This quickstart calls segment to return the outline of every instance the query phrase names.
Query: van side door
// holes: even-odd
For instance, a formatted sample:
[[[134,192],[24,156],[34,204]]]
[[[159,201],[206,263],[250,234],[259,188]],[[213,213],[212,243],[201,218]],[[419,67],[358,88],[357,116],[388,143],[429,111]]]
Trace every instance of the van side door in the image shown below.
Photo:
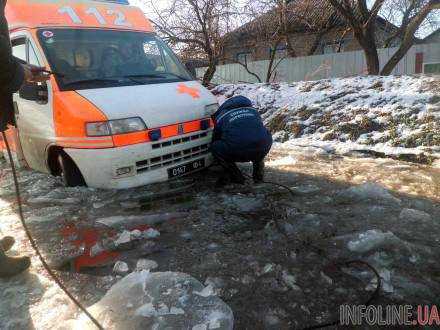
[[[51,82],[34,84],[30,84],[25,82],[18,93],[14,94],[14,103],[16,123],[24,157],[28,165],[33,169],[44,172],[49,172],[46,162],[46,147],[53,141],[55,136],[53,120],[52,97]],[[11,39],[13,55],[30,64],[38,66],[44,65],[43,59],[30,34],[23,33],[18,35],[12,35]],[[29,98],[30,92],[38,90],[38,98]]]

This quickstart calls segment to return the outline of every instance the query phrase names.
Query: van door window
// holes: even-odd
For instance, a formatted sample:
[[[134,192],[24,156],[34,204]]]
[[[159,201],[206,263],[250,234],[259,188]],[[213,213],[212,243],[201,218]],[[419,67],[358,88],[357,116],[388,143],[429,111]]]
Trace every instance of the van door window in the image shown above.
[[[20,38],[12,41],[12,54],[19,59],[24,61],[27,62],[26,49],[26,39],[24,38]]]
[[[39,60],[38,59],[34,48],[30,42],[28,42],[28,63],[32,65],[39,66],[40,66]]]

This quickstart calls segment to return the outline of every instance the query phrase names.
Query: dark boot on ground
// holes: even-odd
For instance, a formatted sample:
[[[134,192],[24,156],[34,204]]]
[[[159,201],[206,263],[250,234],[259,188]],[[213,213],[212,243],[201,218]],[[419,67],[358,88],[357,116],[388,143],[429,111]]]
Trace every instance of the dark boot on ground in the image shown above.
[[[240,184],[244,184],[245,182],[245,178],[235,163],[236,162],[228,161],[218,156],[215,156],[215,157],[219,163],[224,169],[227,175],[229,175],[229,181],[233,183]],[[230,182],[228,182],[226,184],[226,179],[222,178],[220,178],[217,182],[219,187],[223,182],[223,186]]]
[[[219,178],[218,178],[215,184],[215,187],[218,188],[222,188],[230,183],[231,183],[230,177],[227,175],[223,175]]]
[[[0,278],[7,278],[12,277],[21,273],[30,267],[31,262],[29,257],[12,257],[2,256],[4,257],[0,257]]]
[[[5,252],[10,250],[15,243],[15,241],[13,237],[7,236],[0,240],[0,246]]]
[[[245,184],[246,179],[245,178],[241,172],[231,174],[231,182],[237,184],[241,184],[241,185]]]
[[[262,161],[254,161],[253,164],[253,177],[254,183],[260,183],[264,181],[264,173],[265,165],[264,160],[260,160]]]

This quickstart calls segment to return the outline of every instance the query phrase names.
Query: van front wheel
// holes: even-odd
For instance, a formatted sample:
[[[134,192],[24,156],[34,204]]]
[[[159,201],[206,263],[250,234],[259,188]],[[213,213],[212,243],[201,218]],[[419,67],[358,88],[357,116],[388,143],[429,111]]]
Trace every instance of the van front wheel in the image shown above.
[[[67,187],[86,186],[85,181],[80,171],[72,159],[62,150],[58,155],[59,174],[62,178],[64,183]]]

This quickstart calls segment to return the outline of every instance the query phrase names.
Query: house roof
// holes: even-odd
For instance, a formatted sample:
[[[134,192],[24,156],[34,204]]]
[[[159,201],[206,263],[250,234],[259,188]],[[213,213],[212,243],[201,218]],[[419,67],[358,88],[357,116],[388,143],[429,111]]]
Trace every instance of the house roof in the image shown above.
[[[288,3],[286,18],[288,23],[288,32],[316,32],[328,27],[330,28],[347,26],[345,19],[339,14],[327,0],[293,0]],[[235,39],[239,39],[246,35],[253,36],[253,35],[270,34],[275,33],[279,25],[279,13],[274,9],[235,29],[225,37],[229,42]],[[398,28],[388,21],[378,16],[377,23],[384,29],[393,31]]]
[[[424,38],[422,40],[423,44],[424,43],[430,42],[433,39],[438,37],[439,39],[440,37],[440,28],[430,34]]]

